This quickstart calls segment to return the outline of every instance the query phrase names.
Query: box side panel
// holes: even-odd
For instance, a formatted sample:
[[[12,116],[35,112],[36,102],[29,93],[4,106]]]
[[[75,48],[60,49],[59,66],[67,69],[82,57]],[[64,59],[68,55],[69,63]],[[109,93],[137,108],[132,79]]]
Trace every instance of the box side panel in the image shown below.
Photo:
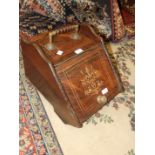
[[[26,75],[34,85],[49,101],[53,106],[57,114],[62,118],[65,123],[70,124],[77,127],[81,127],[81,125],[78,120],[71,106],[70,107],[70,103],[65,100],[63,95],[59,88],[59,87],[48,65],[41,57],[38,53],[36,49],[31,45],[26,44],[23,42],[21,42],[22,52],[24,61],[25,73]]]

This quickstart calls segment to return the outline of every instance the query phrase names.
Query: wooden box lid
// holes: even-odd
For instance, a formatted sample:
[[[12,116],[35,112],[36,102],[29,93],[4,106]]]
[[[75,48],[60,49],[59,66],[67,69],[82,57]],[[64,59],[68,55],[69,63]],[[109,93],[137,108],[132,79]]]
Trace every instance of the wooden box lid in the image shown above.
[[[52,50],[48,50],[47,47],[48,42],[49,44],[49,37],[47,34],[42,40],[38,40],[37,43],[43,50],[51,62],[55,65],[62,62],[68,60],[66,59],[71,59],[71,58],[76,56],[82,52],[84,52],[89,48],[95,46],[102,43],[101,42],[100,37],[97,35],[96,34],[90,26],[86,25],[80,25],[78,34],[80,37],[78,40],[72,39],[72,35],[75,33],[72,31],[58,34],[53,37],[53,43],[56,48]]]

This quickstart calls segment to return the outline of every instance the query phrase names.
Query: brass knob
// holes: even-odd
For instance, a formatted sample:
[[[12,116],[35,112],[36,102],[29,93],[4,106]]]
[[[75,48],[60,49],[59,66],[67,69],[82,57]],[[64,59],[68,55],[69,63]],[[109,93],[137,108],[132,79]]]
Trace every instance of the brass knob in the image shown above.
[[[98,103],[103,105],[107,103],[107,97],[104,95],[101,95],[97,96],[97,101]]]

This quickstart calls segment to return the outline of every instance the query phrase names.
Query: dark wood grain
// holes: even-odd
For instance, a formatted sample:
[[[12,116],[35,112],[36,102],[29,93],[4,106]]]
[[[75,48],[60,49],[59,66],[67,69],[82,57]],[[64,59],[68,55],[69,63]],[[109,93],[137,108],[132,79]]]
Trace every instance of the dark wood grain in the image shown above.
[[[35,42],[28,42],[21,38],[21,45],[23,53],[24,63],[26,75],[30,80],[36,87],[49,101],[53,106],[55,111],[65,123],[70,124],[77,127],[81,127],[83,122],[104,106],[104,104],[98,103],[97,98],[99,95],[103,95],[101,91],[107,87],[108,91],[105,95],[108,102],[119,93],[122,89],[120,81],[112,65],[107,52],[104,46],[103,40],[96,34],[94,32],[90,26],[85,25],[81,25],[79,33],[82,39],[78,40],[73,40],[70,36],[72,32],[68,32],[56,35],[54,39],[54,42],[57,47],[57,50],[49,51],[44,47],[48,42],[48,36],[41,39],[35,36]],[[75,50],[80,48],[84,51],[80,54],[73,53]],[[56,54],[58,49],[59,49],[65,52],[61,56]]]

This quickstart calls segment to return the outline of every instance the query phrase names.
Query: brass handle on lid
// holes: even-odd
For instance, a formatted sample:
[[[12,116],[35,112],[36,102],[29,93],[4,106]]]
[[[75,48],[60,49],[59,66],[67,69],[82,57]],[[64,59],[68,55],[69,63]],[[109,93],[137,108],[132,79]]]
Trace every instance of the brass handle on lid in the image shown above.
[[[75,40],[81,39],[80,38],[80,36],[78,32],[79,30],[79,25],[70,25],[65,27],[52,31],[53,32],[49,32],[49,43],[44,46],[49,50],[54,50],[56,47],[53,42],[53,37],[58,34],[61,33],[67,32],[68,31],[72,30],[76,31],[72,34],[71,35],[70,37]]]
[[[97,97],[97,101],[98,103],[103,105],[107,103],[108,100],[106,96],[104,95],[100,95],[98,96]]]

